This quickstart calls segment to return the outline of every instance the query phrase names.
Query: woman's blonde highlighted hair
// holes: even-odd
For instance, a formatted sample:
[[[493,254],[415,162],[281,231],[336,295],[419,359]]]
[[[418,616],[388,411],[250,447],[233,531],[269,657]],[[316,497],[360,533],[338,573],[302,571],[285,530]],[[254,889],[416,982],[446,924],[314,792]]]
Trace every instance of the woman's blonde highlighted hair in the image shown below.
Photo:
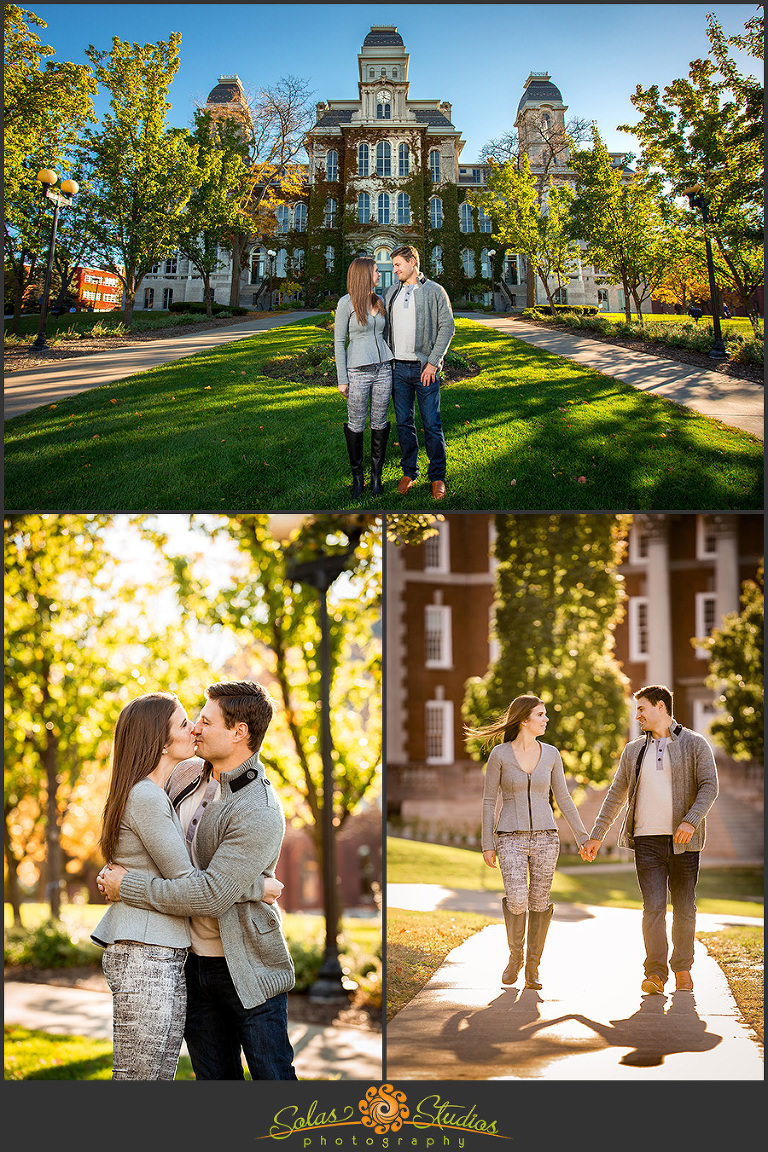
[[[373,273],[376,267],[375,261],[369,257],[358,257],[351,262],[347,274],[347,290],[350,296],[357,319],[362,326],[367,326],[369,313],[371,309],[385,315],[385,309],[383,301],[374,291]]]
[[[512,741],[517,737],[521,725],[528,717],[536,707],[544,703],[541,699],[534,695],[526,694],[515,698],[504,713],[486,725],[476,728],[472,728],[466,725],[464,729],[466,737],[483,738],[483,747],[489,747],[500,735],[503,742]]]

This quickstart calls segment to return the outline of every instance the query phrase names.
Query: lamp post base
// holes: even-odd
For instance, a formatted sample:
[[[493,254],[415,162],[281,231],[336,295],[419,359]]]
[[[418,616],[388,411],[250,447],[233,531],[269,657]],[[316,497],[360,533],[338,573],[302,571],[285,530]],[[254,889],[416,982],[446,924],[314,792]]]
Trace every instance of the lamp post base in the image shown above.
[[[316,979],[310,987],[308,993],[309,1002],[340,1003],[348,1004],[352,992],[356,986],[348,987],[351,982],[345,980],[338,960],[333,957],[327,957]]]
[[[721,359],[719,360],[727,359],[729,355],[724,346],[715,344],[709,353],[709,358],[714,359]]]
[[[39,338],[39,336],[31,346],[31,351],[37,352],[50,351],[50,347],[45,338]]]

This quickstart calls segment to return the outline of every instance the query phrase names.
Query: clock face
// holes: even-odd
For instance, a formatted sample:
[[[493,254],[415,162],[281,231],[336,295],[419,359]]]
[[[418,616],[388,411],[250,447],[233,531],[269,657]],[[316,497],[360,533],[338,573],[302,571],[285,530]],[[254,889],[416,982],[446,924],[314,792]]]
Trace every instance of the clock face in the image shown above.
[[[391,94],[387,89],[383,89],[378,91],[376,98],[378,102],[383,103],[387,103],[391,101]]]

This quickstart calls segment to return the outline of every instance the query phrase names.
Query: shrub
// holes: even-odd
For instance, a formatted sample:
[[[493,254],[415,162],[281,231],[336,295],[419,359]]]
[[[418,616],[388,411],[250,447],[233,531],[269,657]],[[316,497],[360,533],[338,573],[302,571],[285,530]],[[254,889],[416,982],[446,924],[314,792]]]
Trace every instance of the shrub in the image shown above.
[[[206,304],[202,301],[187,301],[185,302],[172,302],[169,307],[168,311],[174,313],[190,313],[206,315]],[[248,314],[248,309],[243,307],[218,304],[212,304],[212,312],[214,317],[218,317],[225,313],[230,316],[239,316]]]
[[[27,966],[37,968],[61,968],[95,964],[100,952],[92,943],[82,944],[74,941],[62,923],[48,920],[31,930],[12,928],[7,931],[4,952],[5,963],[14,966]]]

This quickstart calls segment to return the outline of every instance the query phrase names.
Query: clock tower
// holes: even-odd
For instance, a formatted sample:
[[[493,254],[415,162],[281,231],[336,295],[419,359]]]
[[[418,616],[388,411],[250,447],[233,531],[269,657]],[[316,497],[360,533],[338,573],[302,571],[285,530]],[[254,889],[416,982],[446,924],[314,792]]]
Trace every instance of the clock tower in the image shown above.
[[[352,121],[360,124],[375,121],[395,121],[401,123],[414,119],[413,113],[409,113],[407,101],[409,56],[395,25],[373,26],[364,41],[361,51],[358,56],[360,107]]]

